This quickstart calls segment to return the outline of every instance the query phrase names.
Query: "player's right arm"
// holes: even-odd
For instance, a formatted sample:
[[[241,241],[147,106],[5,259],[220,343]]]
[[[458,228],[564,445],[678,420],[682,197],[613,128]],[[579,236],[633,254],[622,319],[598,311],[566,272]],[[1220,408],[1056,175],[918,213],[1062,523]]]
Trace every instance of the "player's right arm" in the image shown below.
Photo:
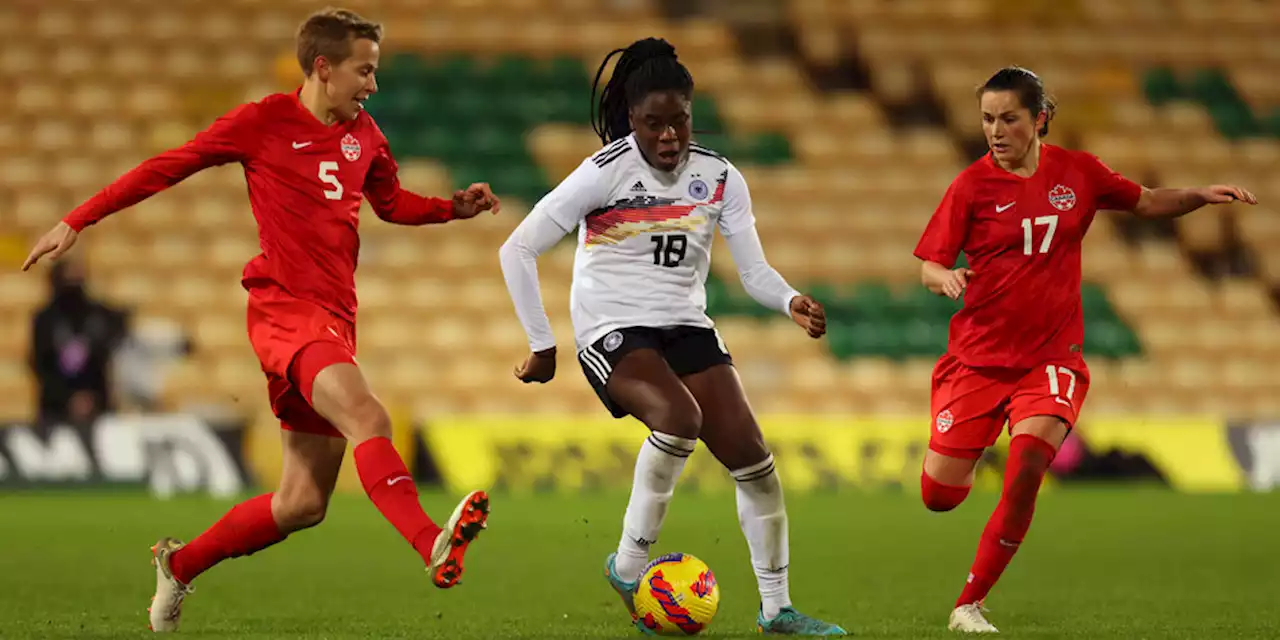
[[[524,363],[516,368],[515,376],[525,382],[547,382],[554,376],[556,347],[554,335],[545,311],[540,292],[536,260],[581,223],[589,212],[605,206],[608,193],[602,169],[588,159],[554,189],[540,200],[501,247],[499,254],[502,271],[518,317],[524,328],[530,345],[531,353]]]
[[[248,158],[250,142],[255,139],[252,130],[257,106],[251,103],[237,107],[220,118],[184,145],[150,158],[120,177],[76,208],[36,243],[23,266],[24,272],[46,255],[53,259],[58,258],[74,244],[80,231],[113,213],[129,207],[163,190],[173,186],[200,170],[227,163],[244,161]]]
[[[930,220],[914,252],[915,256],[922,260],[921,277],[923,285],[934,293],[958,300],[967,286],[967,280],[975,274],[971,269],[952,269],[966,241],[971,217],[971,198],[963,173],[950,186]]]

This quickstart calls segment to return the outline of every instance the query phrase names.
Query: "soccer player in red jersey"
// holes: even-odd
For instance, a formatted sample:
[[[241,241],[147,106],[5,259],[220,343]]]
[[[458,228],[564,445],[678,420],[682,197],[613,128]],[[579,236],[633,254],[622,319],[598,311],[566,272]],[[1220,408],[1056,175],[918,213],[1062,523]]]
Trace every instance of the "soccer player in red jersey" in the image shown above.
[[[951,320],[949,346],[933,371],[931,409],[933,423],[921,479],[923,501],[933,512],[955,509],[969,493],[976,463],[1007,423],[1012,437],[1002,496],[982,535],[972,570],[948,622],[951,630],[991,633],[998,631],[984,618],[982,604],[1028,532],[1041,482],[1057,450],[1075,422],[1089,388],[1089,373],[1082,356],[1081,245],[1098,209],[1129,211],[1143,218],[1173,218],[1209,205],[1238,201],[1257,204],[1253,195],[1240,187],[1219,185],[1192,189],[1147,189],[1109,169],[1095,156],[1042,143],[1055,108],[1036,74],[1013,66],[994,74],[978,92],[984,131],[991,152],[964,170],[950,186],[913,253],[922,261],[922,282],[932,292],[965,302]],[[971,268],[952,269],[961,250],[966,254]]]
[[[234,162],[243,164],[251,206],[259,227],[261,253],[246,265],[241,282],[249,294],[247,323],[250,340],[265,373],[271,405],[282,426],[283,466],[279,489],[237,505],[189,544],[163,537],[152,550],[158,585],[149,616],[154,631],[177,630],[183,600],[194,578],[224,559],[249,555],[283,540],[292,532],[319,524],[325,514],[349,440],[354,447],[355,462],[363,487],[380,512],[420,554],[436,587],[449,588],[458,582],[466,549],[486,523],[489,497],[481,490],[467,495],[442,529],[423,511],[416,486],[391,441],[391,422],[386,409],[371,391],[355,359],[357,231],[360,202],[365,197],[380,218],[393,224],[420,225],[470,218],[500,205],[487,184],[474,184],[447,200],[420,196],[401,188],[388,142],[361,104],[378,89],[375,78],[382,28],[349,11],[332,9],[310,15],[297,32],[297,54],[306,78],[300,89],[236,107],[181,147],[149,159],[79,206],[37,243],[22,268],[26,271],[44,255],[55,259],[70,249],[83,229],[208,167]]]

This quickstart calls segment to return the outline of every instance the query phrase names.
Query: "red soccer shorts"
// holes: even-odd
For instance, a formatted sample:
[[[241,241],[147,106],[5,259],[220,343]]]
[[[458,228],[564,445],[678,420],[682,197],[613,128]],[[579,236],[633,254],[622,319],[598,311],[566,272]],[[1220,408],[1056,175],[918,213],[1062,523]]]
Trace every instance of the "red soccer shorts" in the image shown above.
[[[977,368],[967,366],[950,354],[944,354],[935,367],[932,379],[931,411],[933,420],[929,447],[937,453],[954,457],[978,459],[985,448],[995,444],[1005,424],[1012,426],[1030,417],[1051,416],[1060,418],[1070,427],[1074,426],[1089,388],[1088,367],[1074,364],[1067,366],[1051,363],[1033,369]]]
[[[316,412],[310,403],[312,382],[319,372],[330,365],[341,363],[355,363],[355,325],[314,304],[291,296],[277,288],[251,288],[248,300],[247,322],[250,341],[266,375],[272,411],[280,419],[282,429],[334,437],[343,437],[340,431]]]

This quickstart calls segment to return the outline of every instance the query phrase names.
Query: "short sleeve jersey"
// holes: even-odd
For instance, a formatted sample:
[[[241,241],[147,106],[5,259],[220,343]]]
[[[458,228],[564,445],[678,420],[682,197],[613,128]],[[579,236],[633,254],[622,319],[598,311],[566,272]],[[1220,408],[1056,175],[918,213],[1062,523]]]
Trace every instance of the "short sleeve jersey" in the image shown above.
[[[1037,172],[1025,179],[1000,168],[989,154],[968,167],[953,182],[929,222],[913,255],[951,268],[963,250],[974,273],[963,298],[963,307],[951,320],[948,351],[970,367],[1032,368],[1048,362],[1081,363],[1084,335],[1081,295],[1081,243],[1098,210],[1132,210],[1141,195],[1141,186],[1106,167],[1095,155],[1043,144]]]

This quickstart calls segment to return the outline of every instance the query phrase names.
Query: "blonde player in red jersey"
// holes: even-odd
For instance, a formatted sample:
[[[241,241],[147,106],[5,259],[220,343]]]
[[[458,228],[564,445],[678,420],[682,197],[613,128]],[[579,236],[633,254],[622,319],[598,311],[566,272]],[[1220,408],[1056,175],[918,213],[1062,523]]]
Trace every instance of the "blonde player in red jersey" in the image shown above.
[[[158,586],[149,615],[154,631],[175,631],[192,579],[222,560],[253,554],[323,520],[349,440],[354,447],[355,464],[364,489],[378,509],[420,555],[436,587],[449,588],[458,582],[466,549],[486,523],[489,505],[486,493],[478,490],[465,497],[442,528],[423,511],[413,479],[392,443],[389,413],[371,391],[355,359],[357,230],[361,200],[366,198],[379,218],[395,224],[420,225],[470,218],[500,205],[486,184],[474,184],[447,200],[420,196],[401,188],[387,140],[362,105],[375,92],[382,27],[346,10],[329,9],[310,16],[297,31],[297,58],[307,78],[299,90],[237,107],[183,146],[145,161],[77,208],[36,244],[22,269],[28,269],[44,256],[55,259],[67,251],[84,228],[175,184],[203,168],[234,162],[243,164],[252,209],[259,227],[261,253],[244,268],[242,283],[248,294],[248,333],[266,375],[270,403],[282,426],[283,466],[279,489],[239,504],[189,544],[163,537],[152,550]]]
[[[984,616],[982,604],[1028,532],[1042,478],[1077,417],[1089,388],[1089,373],[1082,356],[1084,338],[1081,294],[1081,243],[1098,209],[1129,211],[1143,218],[1174,218],[1208,205],[1238,201],[1256,205],[1255,196],[1240,187],[1219,185],[1192,189],[1147,189],[1110,170],[1095,156],[1042,143],[1055,108],[1035,73],[1012,66],[993,75],[978,92],[985,136],[991,152],[964,170],[951,185],[913,253],[922,261],[922,282],[932,292],[965,302],[952,319],[948,348],[935,367],[932,383],[932,429],[921,476],[923,501],[933,512],[955,509],[969,493],[976,464],[984,449],[994,444],[1007,422],[1012,437],[1002,496],[981,537],[975,561],[948,623],[951,630],[987,633],[998,631]],[[966,254],[971,268],[952,269],[961,250]]]

